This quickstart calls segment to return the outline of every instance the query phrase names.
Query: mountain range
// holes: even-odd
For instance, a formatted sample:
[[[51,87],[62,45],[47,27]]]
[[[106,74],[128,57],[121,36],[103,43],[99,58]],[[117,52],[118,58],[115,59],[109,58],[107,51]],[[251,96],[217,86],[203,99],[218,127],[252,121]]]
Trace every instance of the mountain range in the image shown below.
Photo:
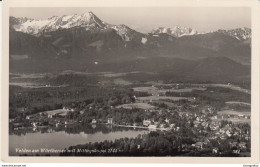
[[[132,40],[124,36],[131,33],[128,31],[133,31],[128,27],[124,25],[113,25],[106,23],[98,18],[93,12],[87,12],[80,15],[76,14],[70,15],[65,15],[58,17],[59,16],[54,16],[47,19],[42,19],[42,20],[23,17],[20,18],[10,17],[10,25],[17,31],[23,32],[32,35],[39,36],[47,32],[56,31],[60,29],[67,29],[75,27],[84,27],[88,30],[99,28],[100,29],[106,29],[110,28],[116,30],[119,35],[127,41]],[[179,37],[187,35],[203,34],[192,28],[188,27],[179,26],[175,26],[171,28],[163,27],[159,27],[152,30],[151,34],[159,34],[166,33],[175,37]],[[223,33],[236,38],[239,40],[246,40],[251,38],[251,29],[245,27],[229,30],[218,30],[218,32]]]
[[[143,33],[136,31],[125,25],[113,25],[105,22],[100,19],[92,12],[87,12],[80,15],[79,14],[58,16],[54,16],[50,18],[41,20],[29,18],[16,18],[11,16],[9,20],[10,72],[57,72],[65,70],[76,70],[92,72],[113,71],[127,72],[132,71],[162,72],[169,71],[173,74],[187,74],[187,76],[194,76],[200,74],[204,76],[223,76],[238,77],[250,75],[251,53],[251,29],[247,28],[240,28],[229,30],[218,30],[213,32],[201,33],[194,29],[189,27],[176,26],[171,28],[161,27],[155,29],[148,33]],[[230,67],[222,67],[227,64]]]

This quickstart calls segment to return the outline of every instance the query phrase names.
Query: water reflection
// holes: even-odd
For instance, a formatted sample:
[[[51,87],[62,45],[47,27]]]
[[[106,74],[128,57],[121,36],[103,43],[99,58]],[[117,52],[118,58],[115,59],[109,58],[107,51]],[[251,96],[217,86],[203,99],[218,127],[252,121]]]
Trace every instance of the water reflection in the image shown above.
[[[18,130],[9,130],[9,134],[12,135],[16,135],[20,136],[25,135],[28,133],[34,133],[39,132],[43,134],[46,133],[53,133],[63,131],[66,133],[71,134],[78,134],[82,132],[83,132],[86,134],[94,134],[98,132],[102,132],[104,134],[111,133],[109,132],[114,132],[119,131],[117,132],[124,131],[134,130],[137,131],[144,131],[144,129],[141,129],[129,127],[122,127],[109,124],[83,124],[85,125],[80,124],[76,124],[74,125],[66,125],[54,127],[40,127],[34,128],[36,127],[30,128],[26,128]]]
[[[16,152],[16,148],[35,149],[47,148],[48,149],[63,149],[72,146],[80,144],[85,144],[91,142],[99,142],[107,140],[109,141],[113,141],[117,139],[128,137],[129,138],[136,137],[140,134],[143,134],[149,132],[145,129],[138,129],[114,126],[112,125],[88,124],[83,125],[77,124],[79,125],[72,125],[53,127],[37,127],[36,129],[30,128],[19,130],[10,130],[9,141],[9,155],[11,156],[24,155]]]

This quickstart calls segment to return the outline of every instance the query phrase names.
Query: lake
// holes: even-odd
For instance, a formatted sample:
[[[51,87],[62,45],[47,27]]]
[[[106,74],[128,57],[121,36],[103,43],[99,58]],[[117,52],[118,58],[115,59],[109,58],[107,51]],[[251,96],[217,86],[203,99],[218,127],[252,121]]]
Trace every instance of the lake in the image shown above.
[[[91,142],[99,142],[107,140],[113,141],[116,139],[128,137],[128,138],[132,138],[136,137],[140,134],[148,133],[147,129],[136,129],[132,128],[118,127],[103,125],[86,125],[82,126],[76,125],[77,126],[73,126],[56,128],[45,128],[40,130],[34,131],[32,129],[21,132],[15,132],[9,134],[9,156],[17,156],[26,154],[29,155],[36,155],[36,153],[30,153],[22,151],[22,153],[16,152],[16,149],[25,149],[29,150],[40,149],[63,149],[76,145],[81,144],[85,144]],[[47,153],[37,153],[40,155],[44,155]],[[56,153],[51,155],[57,155]]]

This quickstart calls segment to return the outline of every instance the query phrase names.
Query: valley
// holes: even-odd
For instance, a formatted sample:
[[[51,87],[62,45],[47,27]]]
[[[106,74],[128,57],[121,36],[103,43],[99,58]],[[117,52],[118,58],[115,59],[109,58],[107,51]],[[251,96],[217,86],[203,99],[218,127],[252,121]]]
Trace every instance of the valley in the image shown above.
[[[228,29],[217,29],[201,32],[187,26],[158,27],[146,32],[140,32],[127,25],[110,23],[100,18],[92,12],[87,12],[40,18],[18,17],[10,16],[9,21],[9,156],[144,156],[221,157],[251,157],[251,117],[253,117],[251,105],[251,28],[243,27]]]
[[[178,142],[168,147],[173,148],[172,152],[160,153],[159,155],[169,154],[174,156],[179,155],[185,156],[186,154],[199,155],[208,154],[212,156],[220,156],[220,153],[212,154],[212,149],[221,145],[212,144],[215,142],[230,145],[238,140],[247,146],[243,153],[250,151],[248,147],[250,144],[250,120],[251,115],[250,94],[250,90],[229,83],[223,84],[171,83],[163,81],[153,81],[125,80],[129,84],[123,84],[114,80],[124,80],[121,77],[129,74],[126,73],[91,73],[65,72],[59,75],[41,74],[37,77],[31,74],[29,75],[11,74],[10,83],[14,80],[21,78],[30,83],[32,82],[46,84],[47,82],[51,86],[33,87],[27,87],[10,85],[10,127],[9,132],[13,140],[20,140],[16,136],[18,133],[24,137],[34,135],[40,132],[53,136],[53,140],[57,140],[61,136],[66,134],[68,130],[87,126],[92,131],[91,135],[99,137],[100,133],[95,132],[96,126],[108,126],[112,130],[118,127],[131,128],[128,134],[128,130],[123,133],[115,131],[116,133],[121,134],[119,138],[107,138],[105,132],[103,139],[105,140],[95,141],[97,146],[84,145],[86,143],[76,143],[69,145],[64,141],[60,146],[54,148],[62,150],[66,148],[66,152],[60,152],[61,155],[106,155],[110,156],[119,155],[134,155],[138,156],[137,152],[131,153],[134,150],[125,150],[121,147],[113,146],[114,152],[100,151],[99,154],[91,151],[90,147],[97,149],[102,142],[117,142],[127,137],[135,143],[135,147],[138,148],[138,141],[140,137],[147,138],[155,132],[158,136],[158,140],[165,140],[165,137],[173,133],[175,137],[182,137],[182,141],[175,139],[170,139]],[[223,156],[240,156],[232,153],[232,146],[221,150]],[[81,137],[76,137],[79,134],[89,135],[89,132],[79,132],[74,132],[76,141],[81,141]],[[88,152],[73,152],[67,151],[75,149],[90,149]],[[203,148],[195,145],[203,141]],[[56,154],[42,153],[36,155],[58,155]],[[155,155],[151,151],[143,154],[146,155]],[[56,86],[57,84],[62,85],[66,85],[66,87]],[[93,141],[86,138],[87,143]],[[11,154],[16,155],[13,150]],[[138,71],[133,74],[140,74]],[[122,141],[125,145],[127,141]],[[37,143],[33,146],[37,148]],[[143,145],[140,149],[145,149]],[[129,135],[134,133],[136,136]]]

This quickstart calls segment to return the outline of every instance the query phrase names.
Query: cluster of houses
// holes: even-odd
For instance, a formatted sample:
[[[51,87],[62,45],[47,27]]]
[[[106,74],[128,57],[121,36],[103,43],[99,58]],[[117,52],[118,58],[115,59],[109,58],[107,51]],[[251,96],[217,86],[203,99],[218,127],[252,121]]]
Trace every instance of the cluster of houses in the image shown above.
[[[206,111],[195,114],[182,112],[180,115],[182,118],[184,117],[188,120],[187,123],[191,123],[192,121],[193,125],[192,132],[197,134],[201,134],[201,139],[198,138],[196,143],[190,145],[186,144],[182,144],[182,150],[185,151],[196,150],[200,151],[206,149],[209,144],[211,140],[215,140],[219,142],[224,141],[233,137],[238,138],[239,138],[240,142],[230,142],[229,144],[233,154],[241,154],[239,153],[247,150],[247,146],[246,141],[250,142],[250,131],[249,129],[243,130],[239,128],[236,124],[229,123],[223,126],[221,121],[223,120],[221,119],[214,119],[214,118],[219,117],[219,115],[214,116],[212,119],[208,119],[208,114],[212,114],[211,108]],[[220,148],[213,148],[212,151],[213,154],[221,154],[221,150],[218,149]],[[244,115],[240,114],[242,115],[238,115],[238,119],[248,119],[251,117]],[[225,120],[224,114],[220,116],[223,117]],[[202,134],[207,134],[206,137]],[[230,117],[232,117],[231,114]]]
[[[157,129],[165,130],[169,130],[174,129],[172,130],[177,131],[181,128],[179,127],[175,127],[177,126],[173,123],[174,124],[170,124],[170,120],[167,118],[163,121],[166,123],[160,123],[153,120],[148,119],[144,119],[143,122],[143,126],[146,127],[147,127],[152,130]]]
[[[182,147],[182,151],[186,152],[189,151],[193,150],[200,151],[209,150],[207,149],[211,148],[212,154],[218,154],[218,155],[222,154],[224,150],[219,149],[221,148],[215,147],[209,147],[210,143],[210,140],[208,139],[204,139],[202,140],[190,145],[188,144],[182,144],[181,147]],[[231,141],[227,143],[230,150],[233,154],[240,154],[242,152],[246,152],[248,147],[246,142],[239,142]]]
[[[47,118],[45,117],[49,118],[52,118],[58,116],[65,116],[67,112],[71,112],[70,111],[72,112],[76,110],[73,108],[63,107],[63,111],[66,111],[64,112],[41,112],[37,114],[29,115],[26,116],[26,119],[29,120],[35,118]]]
[[[198,112],[178,112],[180,117],[186,119],[187,123],[191,125],[191,131],[195,134],[201,135],[201,138],[196,139],[196,143],[190,145],[184,144],[182,146],[182,150],[204,150],[209,144],[211,140],[224,141],[231,138],[231,137],[235,137],[241,139],[240,142],[232,142],[229,144],[232,149],[233,154],[240,154],[241,151],[247,151],[247,146],[246,141],[250,142],[250,130],[242,130],[234,124],[228,123],[224,126],[222,124],[222,120],[225,120],[229,118],[246,119],[250,119],[250,116],[241,114],[240,115],[224,114],[218,114],[212,117],[213,111],[212,107],[208,107]],[[138,126],[148,127],[150,130],[154,130],[158,129],[163,130],[169,130],[178,131],[181,129],[178,126],[167,118],[162,122],[158,122],[151,119],[143,119],[142,124],[138,124]],[[44,112],[36,114],[26,116],[26,120],[31,120],[33,128],[37,127],[42,125],[38,122],[35,122],[35,120],[39,120],[39,118],[47,118],[51,119],[55,116],[59,115],[59,113],[48,113]],[[65,123],[54,121],[54,126],[58,127],[64,124],[65,125],[69,124],[69,122],[63,122]],[[221,151],[217,148],[213,148],[212,151],[213,154],[221,154]],[[112,118],[108,118],[106,123],[111,125],[114,124],[114,120]],[[91,123],[94,125],[100,122],[98,121],[100,120],[92,119]],[[63,110],[68,111],[75,111],[71,108],[63,107]],[[14,127],[16,130],[22,127],[16,123]],[[161,115],[163,111],[158,110],[159,115]],[[9,122],[14,122],[11,118]],[[137,123],[132,125],[137,127]],[[208,134],[205,136],[202,134]]]
[[[65,116],[67,112],[72,111],[72,112],[76,110],[75,109],[66,107],[63,107],[63,111],[51,112],[41,112],[36,114],[28,115],[24,118],[30,122],[32,128],[43,127],[46,125],[43,125],[41,120],[45,120],[49,119],[48,122],[55,127],[58,127],[62,125],[67,125],[72,123],[68,121],[62,122],[60,120],[52,119],[55,118],[61,117],[61,118]],[[13,125],[13,129],[16,130],[26,129],[25,128],[22,122],[18,123],[16,119],[9,119],[9,123],[10,123]],[[26,109],[24,108],[23,108],[21,109]]]
[[[107,124],[111,124],[111,126],[114,122],[113,123],[113,118],[108,118],[107,120]],[[98,122],[98,120],[94,119],[92,119],[91,124],[97,124]]]
[[[213,119],[222,119],[223,120],[231,118],[234,119],[250,119],[251,118],[250,115],[238,114],[219,114],[215,116],[214,115]]]
[[[28,115],[26,116],[26,120],[30,120],[36,118],[36,119],[43,118],[54,118],[52,117],[57,116],[60,114],[52,113],[48,113],[43,112],[36,114],[32,115]]]
[[[73,111],[72,112],[76,110],[74,108],[64,107],[63,106],[63,110],[69,111]]]
[[[237,142],[229,142],[229,147],[231,148],[232,152],[232,154],[237,154],[238,156],[241,152],[245,152],[247,149],[247,144],[244,142],[239,142],[241,143]],[[221,150],[218,148],[213,148],[212,151],[213,154],[222,154],[222,150]]]

